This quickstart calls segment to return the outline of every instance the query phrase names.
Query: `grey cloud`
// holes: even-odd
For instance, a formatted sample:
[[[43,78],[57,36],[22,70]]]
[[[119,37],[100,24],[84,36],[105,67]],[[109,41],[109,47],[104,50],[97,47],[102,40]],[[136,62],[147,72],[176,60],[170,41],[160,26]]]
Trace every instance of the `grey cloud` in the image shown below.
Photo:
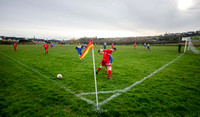
[[[199,9],[200,3],[199,1],[195,0],[195,5],[187,11],[181,11],[177,9],[177,4],[176,0],[142,0],[138,1],[130,0],[93,0],[50,0],[10,0],[0,0],[0,13],[3,17],[0,18],[0,24],[3,28],[7,27],[18,27],[19,29],[21,25],[24,29],[28,28],[49,30],[60,29],[60,30],[65,29],[71,30],[69,29],[77,30],[75,29],[83,30],[87,29],[94,30],[120,30],[136,32],[143,34],[143,32],[154,31],[160,33],[168,31],[197,30],[200,25],[200,13]],[[0,29],[0,33],[4,31],[3,29]]]

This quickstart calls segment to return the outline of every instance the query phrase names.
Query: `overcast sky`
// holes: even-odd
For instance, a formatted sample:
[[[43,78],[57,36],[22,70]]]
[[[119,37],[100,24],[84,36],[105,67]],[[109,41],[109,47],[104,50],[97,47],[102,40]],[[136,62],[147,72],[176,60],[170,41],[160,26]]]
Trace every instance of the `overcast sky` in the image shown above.
[[[0,35],[13,36],[37,37],[48,38],[60,38],[66,39],[74,37],[75,38],[87,36],[88,37],[118,37],[137,36],[158,35],[163,34],[167,32],[178,32],[193,31],[200,30],[200,0],[0,0]]]

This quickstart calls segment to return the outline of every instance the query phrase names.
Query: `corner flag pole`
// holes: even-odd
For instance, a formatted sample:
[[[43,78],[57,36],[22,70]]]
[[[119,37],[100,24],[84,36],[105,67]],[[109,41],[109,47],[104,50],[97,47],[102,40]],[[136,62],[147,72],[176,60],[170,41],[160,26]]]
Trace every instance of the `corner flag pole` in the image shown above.
[[[96,104],[98,108],[98,99],[97,88],[96,75],[95,65],[94,52],[94,46],[92,49],[93,61],[94,75],[95,85],[96,99]]]

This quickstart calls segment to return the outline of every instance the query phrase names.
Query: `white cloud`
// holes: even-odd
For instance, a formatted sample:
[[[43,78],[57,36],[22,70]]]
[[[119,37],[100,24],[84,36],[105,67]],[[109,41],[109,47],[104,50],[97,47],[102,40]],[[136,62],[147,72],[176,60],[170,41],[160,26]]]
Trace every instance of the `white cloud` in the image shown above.
[[[46,0],[16,0],[18,1],[10,0],[0,0],[0,26],[1,24],[0,33],[3,35],[22,35],[26,36],[55,37],[72,37],[91,36],[106,37],[104,36],[113,37],[126,36],[149,35],[153,35],[162,34],[166,32],[176,32],[191,30],[198,30],[200,23],[200,12],[199,8],[200,4],[197,0],[193,0],[193,4],[186,10],[182,10],[178,9],[178,0],[142,0],[138,1],[128,0],[103,0],[99,1],[93,0],[50,0],[52,1]]]

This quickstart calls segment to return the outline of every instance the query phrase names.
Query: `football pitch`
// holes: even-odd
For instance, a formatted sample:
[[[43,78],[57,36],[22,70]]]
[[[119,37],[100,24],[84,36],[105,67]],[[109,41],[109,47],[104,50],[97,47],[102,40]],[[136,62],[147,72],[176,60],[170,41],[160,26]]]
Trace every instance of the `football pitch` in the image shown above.
[[[96,108],[96,100],[94,76],[92,52],[90,51],[81,62],[75,49],[76,45],[64,45],[60,48],[59,44],[52,48],[49,48],[49,53],[44,55],[45,51],[42,45],[18,45],[18,49],[16,53],[11,45],[1,45],[0,48],[0,85],[0,116],[71,116],[171,116],[200,116],[200,55],[194,54],[190,52],[183,54],[184,47],[182,45],[182,53],[178,53],[178,46],[151,46],[151,51],[146,51],[143,46],[138,45],[136,49],[134,49],[133,45],[124,46],[116,45],[117,51],[112,54],[113,60],[111,77],[114,79],[108,79],[106,68],[103,67],[96,76],[97,84],[99,108]],[[95,68],[97,71],[103,56],[98,54],[98,49],[102,49],[102,45],[94,47],[95,64]],[[57,74],[62,74],[63,78],[61,79],[57,79]],[[111,46],[107,46],[107,48],[111,48]]]

